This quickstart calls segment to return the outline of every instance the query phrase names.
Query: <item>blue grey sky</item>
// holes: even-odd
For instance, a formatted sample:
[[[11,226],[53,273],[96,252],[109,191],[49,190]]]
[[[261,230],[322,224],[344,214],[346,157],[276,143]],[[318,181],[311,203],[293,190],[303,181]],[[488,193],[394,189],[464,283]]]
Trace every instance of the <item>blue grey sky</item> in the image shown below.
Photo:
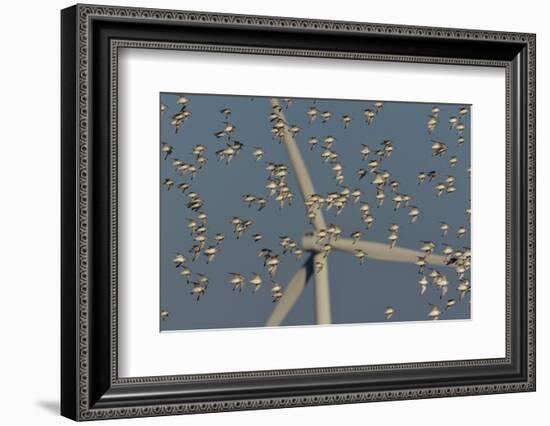
[[[177,100],[180,94],[161,93],[160,101],[167,109],[161,116],[160,141],[175,147],[167,161],[160,155],[160,231],[160,308],[169,314],[160,324],[161,331],[264,326],[276,304],[272,302],[270,278],[258,253],[261,248],[270,248],[280,254],[279,236],[288,235],[299,244],[304,233],[314,230],[306,218],[303,201],[291,169],[288,183],[295,196],[293,204],[280,209],[277,202],[268,198],[266,162],[290,164],[285,147],[272,137],[269,116],[271,112],[270,97],[188,94],[190,116],[176,133],[170,118],[180,110]],[[386,244],[390,223],[400,224],[398,246],[419,250],[423,239],[437,243],[436,253],[441,253],[444,242],[456,249],[470,246],[469,222],[464,210],[470,206],[470,112],[459,120],[465,125],[464,144],[457,144],[457,131],[449,126],[448,117],[459,116],[459,104],[438,104],[440,123],[430,136],[426,126],[433,104],[386,101],[371,125],[366,124],[362,111],[373,106],[373,100],[293,99],[292,105],[283,110],[288,122],[300,126],[301,130],[295,138],[313,181],[316,192],[320,194],[341,190],[337,184],[330,163],[321,163],[322,141],[329,134],[337,138],[334,147],[344,168],[345,186],[363,190],[362,201],[368,201],[376,221],[368,232],[361,221],[358,206],[351,203],[337,217],[334,209],[323,211],[327,224],[334,223],[341,227],[346,238],[352,231],[361,230],[365,239]],[[441,315],[441,320],[470,318],[470,294],[459,300],[458,279],[452,267],[437,268],[450,279],[449,292],[442,298],[433,284],[420,296],[418,266],[368,259],[362,266],[352,254],[333,252],[329,256],[330,291],[333,324],[428,320],[429,304],[435,304],[444,309],[449,298],[460,301]],[[356,170],[367,167],[360,154],[361,144],[368,144],[372,151],[382,147],[381,141],[393,140],[394,152],[380,165],[401,183],[398,192],[413,196],[411,204],[420,207],[421,213],[416,223],[409,224],[407,207],[395,210],[390,189],[386,187],[386,201],[377,209],[372,174],[359,181]],[[186,218],[196,218],[197,214],[186,207],[188,197],[175,187],[169,190],[161,183],[168,177],[179,183],[187,181],[205,202],[203,209],[208,215],[207,236],[220,232],[226,236],[215,259],[208,265],[203,254],[193,263],[189,251],[193,244]],[[233,139],[245,144],[241,152],[228,165],[216,159],[215,151],[225,146],[225,139],[217,139],[213,133],[224,129],[225,117],[219,111],[231,107],[230,122],[237,127]],[[284,326],[315,324],[314,297],[314,282],[310,279],[303,294],[283,323]],[[191,289],[172,262],[176,253],[184,254],[196,280],[197,271],[210,277],[208,287],[200,301],[190,294]],[[191,164],[196,157],[190,152],[196,144],[205,145],[208,162],[192,181],[189,175],[180,176],[171,165],[175,158]],[[284,288],[308,255],[298,260],[291,254],[285,254],[275,278]],[[248,281],[242,292],[232,290],[229,272],[239,272],[249,280],[255,272],[262,275],[265,284],[254,294]],[[253,224],[241,239],[236,240],[230,220],[235,216],[253,220]],[[435,186],[449,175],[455,176],[456,193],[436,197]],[[306,112],[312,106],[333,112],[333,118],[324,124],[320,117],[309,124]],[[270,199],[265,209],[249,208],[242,200],[242,194],[252,194]],[[432,156],[431,139],[445,142],[450,150],[441,157]],[[439,176],[433,181],[418,185],[418,172],[436,170]],[[262,147],[265,152],[263,160],[255,161],[252,147]],[[306,141],[313,135],[320,140],[320,145],[310,151]],[[441,236],[440,221],[446,221],[451,227],[446,237]],[[396,311],[390,320],[385,320],[384,309],[390,305]],[[345,113],[353,117],[350,126],[345,129],[341,118]],[[469,233],[459,239],[455,236],[459,226],[465,226]],[[447,160],[455,154],[459,162],[452,168]],[[251,236],[260,232],[264,239],[255,243]]]

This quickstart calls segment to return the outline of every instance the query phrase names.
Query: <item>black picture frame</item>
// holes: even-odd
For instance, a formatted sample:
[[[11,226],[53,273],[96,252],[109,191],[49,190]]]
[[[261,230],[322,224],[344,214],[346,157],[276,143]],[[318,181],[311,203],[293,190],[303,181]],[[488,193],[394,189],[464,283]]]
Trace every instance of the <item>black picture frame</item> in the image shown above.
[[[528,391],[535,391],[535,34],[345,22],[87,5],[76,5],[61,11],[62,182],[61,383],[61,414],[75,420],[84,420],[315,405]],[[268,55],[294,54],[304,56],[490,66],[506,68],[506,186],[507,220],[506,275],[507,331],[506,354],[505,358],[370,366],[328,366],[324,368],[211,374],[207,375],[119,378],[117,366],[117,317],[116,124],[116,57],[117,47],[125,46],[174,49],[192,45],[237,53],[253,52]]]

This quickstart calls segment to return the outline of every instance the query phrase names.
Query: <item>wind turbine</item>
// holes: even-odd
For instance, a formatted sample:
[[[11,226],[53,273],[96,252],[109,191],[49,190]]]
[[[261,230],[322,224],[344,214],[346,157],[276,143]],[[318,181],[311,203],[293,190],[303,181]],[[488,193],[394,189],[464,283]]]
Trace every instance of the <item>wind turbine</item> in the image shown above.
[[[328,259],[324,259],[318,244],[313,236],[304,236],[302,240],[303,250],[311,252],[303,265],[295,274],[285,289],[283,297],[278,301],[265,326],[279,326],[302,294],[308,280],[314,275],[315,283],[315,294],[316,320],[317,324],[331,324],[330,288],[328,270]],[[432,254],[426,256],[425,252],[395,246],[391,248],[384,244],[365,240],[357,241],[354,245],[351,239],[340,238],[330,243],[333,249],[352,254],[356,249],[360,249],[367,253],[369,258],[387,261],[409,263],[415,263],[419,257],[426,257],[427,262],[432,265],[447,266],[444,256]],[[304,202],[312,195],[316,193],[310,176],[294,138],[288,128],[288,124],[282,108],[277,98],[271,98],[271,106],[279,110],[279,114],[284,123],[282,137]],[[328,229],[320,208],[313,220],[313,225],[316,231]],[[314,264],[318,261],[323,262],[324,266],[320,271],[314,272]]]

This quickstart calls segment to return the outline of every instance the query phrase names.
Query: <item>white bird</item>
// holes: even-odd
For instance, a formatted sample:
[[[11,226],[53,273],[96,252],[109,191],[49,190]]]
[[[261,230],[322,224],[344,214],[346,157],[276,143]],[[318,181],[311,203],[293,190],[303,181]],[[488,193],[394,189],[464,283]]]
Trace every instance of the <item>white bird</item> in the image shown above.
[[[310,107],[308,111],[306,113],[308,117],[308,121],[311,123],[312,122],[316,119],[319,114],[319,110],[315,107]]]
[[[432,254],[436,246],[434,242],[430,241],[422,241],[423,244],[420,250],[427,254]]]
[[[400,228],[400,225],[395,223],[392,223],[389,228],[389,231],[392,232],[398,232]]]
[[[446,189],[446,188],[445,184],[440,182],[440,183],[437,184],[435,188],[437,192],[437,195],[438,197],[442,195],[442,194]]]
[[[209,282],[209,278],[205,275],[201,273],[197,273],[198,278],[199,276],[198,282],[200,285],[206,289],[208,286]]]
[[[428,176],[429,175],[425,172],[421,171],[417,176],[419,182],[418,183],[419,185],[425,182],[425,181]]]
[[[422,295],[426,292],[429,283],[427,277],[424,275],[423,274],[418,282],[418,283],[420,286],[420,295]]]
[[[317,273],[321,272],[324,266],[324,262],[320,261],[316,261],[315,264],[315,269],[316,273]]]
[[[366,160],[371,151],[368,145],[362,144],[362,148],[360,152],[362,157],[362,160]]]
[[[375,221],[374,215],[368,214],[364,216],[363,221],[366,225],[368,230],[369,229],[370,229],[374,223]]]
[[[390,232],[390,236],[389,234],[388,239],[390,242],[390,248],[392,248],[395,246],[396,242],[397,241],[399,237],[397,232]]]
[[[308,145],[310,146],[310,150],[311,150],[316,146],[319,144],[319,140],[315,137],[311,137],[308,141]]]
[[[273,299],[273,302],[275,302],[279,301],[282,297],[284,295],[282,286],[279,283],[272,281],[273,285],[271,291]]]
[[[360,249],[356,249],[355,251],[354,249],[354,255],[357,259],[358,258],[360,265],[362,265],[367,255],[364,251]]]
[[[186,263],[186,257],[179,253],[174,257],[173,261],[176,267],[179,267]]]
[[[370,109],[366,109],[364,112],[364,116],[366,121],[368,125],[372,124],[376,116],[376,111]]]
[[[389,158],[391,155],[394,149],[393,142],[390,140],[384,140],[382,143],[383,147],[384,155],[385,158]]]
[[[325,123],[332,117],[332,112],[328,111],[324,111],[321,115],[322,119],[322,122]]]
[[[447,294],[449,282],[446,276],[442,275],[441,275],[436,279],[435,283],[436,287],[440,290],[440,298],[444,297]]]
[[[291,125],[288,129],[289,132],[291,133],[292,137],[295,137],[297,133],[299,133],[301,129],[300,128],[299,126],[295,125]]]
[[[194,283],[193,287],[190,293],[192,295],[197,297],[197,302],[205,293],[205,288],[203,287],[198,283]]]
[[[255,161],[257,161],[263,158],[264,152],[264,150],[263,149],[259,147],[255,147],[254,150],[253,154],[255,158]]]
[[[459,292],[460,300],[461,300],[464,298],[466,294],[470,292],[470,284],[468,280],[461,280],[458,286],[457,287],[457,291]]]
[[[409,212],[408,211],[408,215],[410,218],[410,223],[415,223],[417,219],[420,214],[420,210],[418,207],[412,206],[411,205]]]
[[[265,263],[266,267],[268,271],[272,278],[274,276],[281,261],[280,260],[278,255],[270,255],[266,258]]]
[[[232,276],[229,282],[233,285],[233,290],[238,289],[240,293],[241,292],[245,281],[245,279],[243,275],[238,273],[228,273]]]
[[[448,256],[454,252],[453,248],[450,245],[446,244],[442,252],[447,256]]]
[[[442,313],[440,308],[436,305],[430,304],[430,308],[431,308],[428,314],[429,317],[434,320],[438,320],[440,318],[441,314]]]
[[[351,195],[353,198],[353,202],[356,203],[358,202],[362,194],[361,190],[357,188],[352,193],[351,191]]]
[[[371,172],[375,171],[378,167],[380,163],[379,162],[378,160],[372,160],[367,164]]]
[[[344,128],[347,128],[350,124],[352,120],[351,116],[350,116],[346,114],[342,118],[344,124]]]
[[[254,275],[252,279],[250,281],[251,284],[254,285],[254,293],[256,293],[259,289],[261,286],[263,282],[261,276],[258,274],[254,273]]]
[[[439,121],[436,115],[435,114],[429,116],[427,124],[428,133],[430,134],[434,131],[437,126],[439,122]]]
[[[185,106],[189,103],[189,98],[188,98],[184,95],[180,95],[182,96],[179,96],[176,102],[178,105]]]
[[[446,236],[449,229],[449,225],[447,223],[443,222],[441,222],[440,229],[442,233],[443,238],[444,237]]]
[[[206,223],[208,219],[208,215],[204,212],[199,212],[198,216],[196,217],[204,223]]]
[[[170,145],[166,143],[162,143],[161,146],[161,153],[164,154],[164,159],[166,160],[171,153],[172,155],[173,149],[174,148]]]
[[[457,301],[454,299],[449,299],[446,304],[445,310],[447,310],[454,306],[455,304],[456,306]]]
[[[425,267],[427,263],[426,258],[426,256],[417,256],[417,259],[415,263],[419,268],[420,273],[423,273]]]
[[[377,203],[377,207],[381,207],[383,204],[385,197],[385,193],[382,191],[377,191],[376,196]]]
[[[333,145],[336,141],[336,139],[334,136],[330,135],[329,135],[325,137],[323,147],[327,149],[331,149]]]
[[[195,232],[199,234],[203,234],[206,233],[207,229],[208,228],[203,224],[202,225],[197,227],[195,231]]]
[[[437,141],[432,141],[432,155],[435,156],[441,156],[446,153],[448,149],[447,145],[441,142]]]
[[[180,273],[181,276],[185,279],[186,279],[187,283],[189,283],[189,277],[190,277],[192,273],[190,269],[186,267],[183,267]]]
[[[189,228],[191,232],[191,234],[195,232],[195,231],[198,226],[197,222],[193,219],[189,219],[188,217],[187,222],[188,220],[187,228]]]
[[[211,246],[206,249],[203,252],[206,257],[207,255],[207,263],[211,263],[218,251],[218,248],[214,246]]]
[[[258,197],[256,200],[256,202],[258,206],[258,211],[261,211],[264,207],[265,209],[266,204],[267,204],[266,200],[262,197]]]

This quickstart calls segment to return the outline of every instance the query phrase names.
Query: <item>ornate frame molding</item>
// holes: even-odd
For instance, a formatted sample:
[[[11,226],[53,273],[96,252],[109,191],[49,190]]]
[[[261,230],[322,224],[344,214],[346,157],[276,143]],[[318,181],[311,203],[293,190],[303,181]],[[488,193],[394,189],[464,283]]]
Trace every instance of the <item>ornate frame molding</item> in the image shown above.
[[[82,5],[65,10],[67,33],[75,37],[74,63],[76,102],[63,108],[76,108],[74,137],[63,141],[64,147],[74,143],[75,157],[63,161],[75,162],[74,180],[70,189],[74,189],[75,203],[70,207],[76,215],[75,249],[63,254],[65,262],[75,262],[76,277],[65,280],[62,291],[73,291],[76,303],[73,309],[65,308],[63,321],[73,321],[77,336],[65,337],[67,350],[75,350],[74,374],[75,382],[70,385],[64,383],[65,388],[76,393],[75,403],[63,393],[65,415],[80,420],[269,408],[439,397],[526,391],[535,390],[535,50],[534,34],[329,21],[259,16],[253,16]],[[120,405],[102,404],[92,396],[90,355],[92,351],[90,282],[91,258],[92,174],[90,156],[92,96],[91,66],[92,44],[92,24],[95,20],[128,21],[151,24],[212,25],[237,28],[272,29],[296,31],[312,31],[330,34],[376,35],[383,37],[410,37],[427,40],[432,39],[499,42],[524,48],[526,60],[524,124],[526,128],[524,170],[526,182],[518,191],[524,191],[526,219],[525,251],[526,261],[525,305],[526,331],[526,374],[523,380],[493,384],[438,386],[423,388],[401,388],[394,390],[325,393],[297,396],[277,396],[262,398],[241,398],[201,402],[167,402],[154,404]],[[429,56],[414,56],[284,48],[235,46],[179,42],[111,39],[110,44],[110,156],[111,160],[110,177],[110,254],[110,339],[111,349],[109,386],[115,388],[133,385],[156,385],[186,382],[204,382],[221,380],[285,376],[290,377],[395,370],[479,366],[510,364],[512,353],[512,267],[511,263],[513,234],[511,213],[513,200],[512,162],[516,161],[512,147],[513,132],[510,123],[516,110],[512,102],[515,86],[523,82],[513,81],[514,63],[510,60],[494,60]],[[118,378],[117,367],[117,193],[117,91],[118,49],[127,47],[225,52],[246,54],[291,55],[384,61],[437,63],[504,67],[506,71],[507,141],[506,191],[507,195],[506,330],[506,358],[445,362],[342,367],[183,376],[170,376],[135,378]]]

